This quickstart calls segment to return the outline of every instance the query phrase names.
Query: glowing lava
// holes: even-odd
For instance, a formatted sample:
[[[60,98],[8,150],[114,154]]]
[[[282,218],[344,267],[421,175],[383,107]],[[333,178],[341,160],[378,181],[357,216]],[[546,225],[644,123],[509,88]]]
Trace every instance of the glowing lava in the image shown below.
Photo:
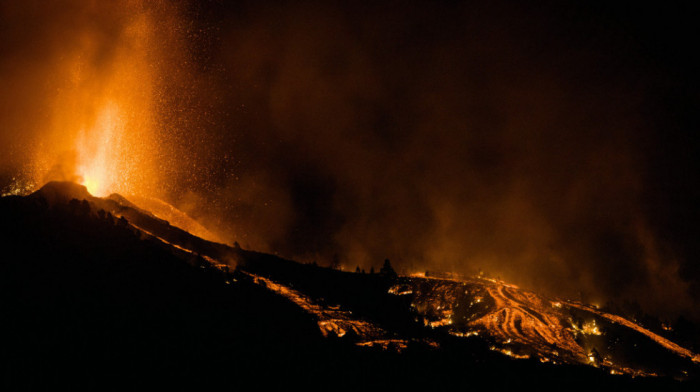
[[[595,307],[561,299],[551,299],[503,282],[478,278],[466,278],[460,280],[408,277],[400,280],[389,292],[393,294],[405,293],[412,298],[411,308],[428,327],[445,329],[449,334],[460,337],[478,336],[487,337],[492,341],[491,350],[516,358],[538,357],[542,362],[581,364],[604,367],[614,374],[651,375],[682,369],[700,361],[699,355],[623,317],[601,311]]]
[[[121,159],[119,147],[121,136],[124,132],[123,125],[119,115],[119,110],[116,104],[110,103],[100,112],[94,127],[88,132],[81,130],[77,144],[78,162],[76,170],[78,176],[91,194],[98,196],[106,196],[113,190],[120,180],[119,176]]]
[[[62,41],[58,50],[62,56],[51,59],[52,79],[55,91],[46,101],[46,124],[41,138],[35,145],[35,158],[32,164],[32,181],[37,188],[50,181],[71,181],[81,183],[95,196],[104,196],[114,193],[129,195],[135,194],[162,197],[163,185],[160,181],[162,173],[168,169],[163,159],[164,147],[159,122],[167,108],[160,106],[159,75],[164,74],[169,63],[163,61],[166,51],[177,52],[176,45],[164,35],[164,31],[177,23],[174,7],[152,5],[148,2],[130,1],[122,4],[99,2],[80,10],[104,22],[82,25],[68,40]]]

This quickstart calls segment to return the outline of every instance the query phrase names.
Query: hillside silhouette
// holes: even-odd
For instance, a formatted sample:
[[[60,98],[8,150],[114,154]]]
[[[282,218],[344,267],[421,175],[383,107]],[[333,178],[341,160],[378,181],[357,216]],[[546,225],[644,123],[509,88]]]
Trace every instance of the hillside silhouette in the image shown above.
[[[381,273],[350,273],[211,242],[191,235],[119,197],[95,198],[84,187],[71,183],[50,183],[29,197],[11,196],[0,199],[0,247],[3,253],[0,264],[0,302],[3,316],[2,351],[2,383],[11,388],[40,388],[53,385],[80,385],[104,390],[143,384],[204,387],[223,386],[230,390],[242,385],[285,387],[292,385],[330,386],[334,389],[437,388],[483,385],[500,388],[529,385],[547,388],[618,387],[686,388],[698,385],[694,379],[682,383],[666,377],[638,378],[614,376],[597,368],[572,364],[554,366],[533,359],[513,360],[491,349],[489,339],[459,339],[440,329],[424,328],[407,297],[387,293],[400,282],[387,259]],[[298,292],[299,300],[317,304],[322,316],[310,313],[278,290]],[[372,335],[381,345],[359,346],[363,332]],[[327,315],[331,334],[319,329],[320,321]]]

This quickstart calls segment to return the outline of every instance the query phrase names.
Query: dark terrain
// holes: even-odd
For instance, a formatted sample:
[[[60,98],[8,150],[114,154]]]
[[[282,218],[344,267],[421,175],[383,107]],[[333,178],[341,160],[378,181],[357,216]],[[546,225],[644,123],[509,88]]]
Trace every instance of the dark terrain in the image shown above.
[[[7,197],[0,199],[0,296],[3,330],[1,383],[10,389],[33,389],[61,385],[106,389],[168,386],[237,389],[243,385],[287,387],[300,384],[316,389],[353,389],[446,388],[473,389],[478,386],[502,389],[530,385],[547,389],[631,388],[698,389],[697,377],[681,382],[671,378],[611,375],[595,367],[576,365],[553,365],[534,359],[515,360],[489,349],[489,339],[460,339],[417,323],[406,298],[386,293],[397,279],[389,274],[356,274],[289,261],[274,256],[205,242],[123,203],[109,203],[82,193],[77,185],[52,184],[54,198],[40,192],[28,197]],[[321,335],[315,316],[258,283],[252,276],[273,278],[313,298],[350,309],[359,319],[367,320],[407,342],[404,349],[357,346],[358,337],[350,332],[341,337]],[[237,268],[217,267],[211,260],[233,259]],[[158,234],[159,239],[136,227]]]

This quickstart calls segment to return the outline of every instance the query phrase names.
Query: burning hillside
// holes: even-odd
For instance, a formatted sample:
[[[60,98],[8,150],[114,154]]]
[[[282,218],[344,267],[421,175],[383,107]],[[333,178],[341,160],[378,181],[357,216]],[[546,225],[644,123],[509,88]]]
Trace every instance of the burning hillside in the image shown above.
[[[304,336],[338,355],[349,350],[360,356],[389,355],[392,361],[417,361],[421,358],[459,357],[480,364],[493,372],[505,366],[518,373],[539,363],[534,372],[579,372],[578,366],[594,369],[600,375],[622,375],[618,382],[630,382],[629,376],[660,376],[694,380],[698,373],[698,355],[630,320],[574,301],[548,298],[503,282],[479,278],[457,280],[395,275],[388,261],[378,273],[348,272],[306,264],[205,240],[174,226],[118,195],[101,198],[90,195],[84,186],[65,182],[48,184],[30,196],[11,196],[0,199],[5,247],[12,257],[2,265],[10,278],[25,282],[28,274],[38,276],[37,285],[29,284],[41,299],[47,289],[62,297],[68,286],[89,297],[89,291],[101,292],[108,306],[125,294],[128,301],[119,306],[131,306],[131,295],[144,296],[155,305],[170,303],[171,299],[148,291],[129,294],[129,287],[144,279],[145,287],[168,287],[156,271],[162,270],[166,277],[175,273],[183,283],[194,279],[209,290],[223,290],[215,301],[250,301],[249,321],[243,320],[239,309],[229,316],[243,323],[266,318],[255,314],[272,312],[283,303],[294,309],[295,315],[275,322],[276,328],[295,330],[303,319]],[[21,299],[15,312],[23,312],[23,306],[44,308],[28,299]],[[220,345],[239,344],[234,336],[221,336]],[[82,317],[92,320],[94,310],[77,310]],[[251,291],[252,297],[240,297],[234,293]],[[269,295],[275,298],[271,304],[266,302]],[[94,276],[95,268],[105,270]],[[277,345],[288,346],[276,338]],[[268,331],[269,337],[280,332]],[[40,354],[45,349],[31,349]]]
[[[442,327],[450,334],[462,337],[483,336],[494,342],[492,349],[517,358],[536,357],[542,362],[563,363],[577,363],[604,368],[612,374],[648,375],[671,374],[677,377],[687,376],[689,369],[696,373],[700,356],[676,344],[636,323],[619,316],[600,311],[591,305],[584,305],[579,302],[548,298],[503,282],[483,279],[468,279],[460,281],[418,278],[405,278],[391,289],[399,295],[408,295],[413,298],[411,306],[423,319],[425,325],[433,328]]]
[[[448,343],[447,335],[465,339],[479,340],[489,344],[489,349],[517,359],[536,359],[544,363],[585,365],[599,368],[611,374],[624,374],[634,376],[671,376],[682,379],[696,377],[699,370],[700,356],[635,322],[575,301],[549,298],[500,281],[478,278],[455,280],[406,276],[394,279],[380,274],[349,273],[287,263],[270,261],[266,263],[246,260],[240,269],[244,275],[274,292],[285,296],[317,318],[319,327],[325,336],[332,332],[340,338],[352,331],[353,340],[360,346],[382,345],[386,347],[390,341],[399,352],[411,343],[434,347]],[[329,280],[335,287],[329,287]]]
[[[336,338],[363,349],[376,348],[400,353],[418,348],[440,352],[460,346],[462,340],[505,356],[520,360],[533,359],[551,366],[564,365],[592,366],[612,375],[645,376],[670,376],[681,379],[698,377],[700,356],[633,321],[579,302],[546,297],[497,280],[481,278],[448,279],[394,275],[388,261],[379,273],[348,272],[304,264],[201,239],[140,208],[119,195],[102,198],[91,196],[85,187],[68,182],[48,184],[28,197],[10,197],[2,199],[4,212],[12,206],[20,213],[33,205],[45,214],[68,213],[65,220],[74,215],[83,219],[103,220],[109,218],[113,223],[136,234],[137,239],[153,241],[162,249],[193,266],[217,271],[226,285],[256,285],[292,302],[317,324],[318,333],[327,339]],[[465,349],[464,355],[481,355],[478,348]]]
[[[301,362],[344,379],[360,379],[369,362],[384,370],[409,369],[412,382],[426,369],[448,375],[468,366],[473,377],[512,370],[524,378],[587,379],[627,386],[697,379],[700,344],[700,190],[697,134],[698,64],[687,49],[698,35],[693,14],[682,7],[558,2],[540,6],[499,1],[443,3],[250,1],[140,0],[27,0],[0,3],[0,112],[0,220],[6,304],[18,338],[12,352],[26,370],[37,364],[31,352],[59,363],[60,352],[99,357],[109,366],[150,349],[142,368],[155,361],[187,373],[187,362],[229,364],[241,351],[258,359],[237,375],[258,369],[268,356],[277,358],[276,369],[296,362],[295,353],[312,346]]]

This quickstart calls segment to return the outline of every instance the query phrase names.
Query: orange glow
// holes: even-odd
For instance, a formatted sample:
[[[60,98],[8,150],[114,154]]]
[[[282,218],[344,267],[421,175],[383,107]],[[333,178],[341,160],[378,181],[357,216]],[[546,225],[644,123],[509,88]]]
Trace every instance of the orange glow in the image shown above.
[[[304,294],[300,292],[266,278],[245,272],[242,273],[254,279],[254,283],[264,285],[267,289],[283,296],[295,303],[309,313],[317,317],[317,322],[320,332],[324,337],[333,336],[342,337],[349,331],[353,331],[356,336],[369,345],[373,345],[372,341],[385,340],[389,333],[371,322],[360,320],[353,316],[352,312],[341,310],[337,307],[326,307],[318,304]]]
[[[161,24],[167,10],[150,8],[136,1],[116,5],[109,3],[95,5],[99,14],[118,27],[107,36],[99,26],[85,29],[55,63],[55,73],[58,87],[50,104],[48,129],[37,147],[35,165],[35,182],[38,187],[51,180],[68,180],[83,183],[92,195],[105,196],[115,192],[127,195],[135,194],[161,197],[159,183],[162,167],[158,167],[157,159],[164,149],[157,133],[159,113],[156,107],[158,100],[156,84],[163,51],[168,50],[168,39],[161,39],[157,22]]]
[[[605,325],[617,324],[639,333],[681,357],[700,363],[700,356],[648,330],[642,326],[618,316],[601,311],[595,307],[561,299],[548,298],[496,280],[479,278],[467,278],[461,281],[449,279],[410,277],[390,288],[389,293],[396,295],[408,290],[412,291],[411,308],[422,320],[426,327],[442,327],[451,335],[458,337],[485,336],[492,340],[491,350],[519,359],[537,357],[541,362],[579,364],[604,367],[613,370],[618,374],[629,374],[635,376],[656,376],[654,372],[647,369],[627,367],[620,359],[598,354],[594,347],[599,341],[616,338],[607,334]],[[577,324],[571,320],[571,309],[577,309],[588,316],[586,321]],[[602,337],[588,341],[584,335]]]
[[[583,305],[578,304],[572,301],[569,306],[589,311],[604,317],[609,320],[617,324],[627,327],[647,336],[652,340],[671,351],[672,351],[681,356],[691,359],[693,362],[700,363],[700,354],[696,354],[691,351],[680,346],[659,335],[656,334],[622,317],[616,315],[603,312],[593,308],[588,308]]]
[[[81,132],[77,142],[77,164],[76,173],[91,194],[98,196],[107,196],[111,190],[117,189],[120,180],[119,175],[121,163],[120,158],[123,153],[119,148],[120,137],[125,133],[118,108],[114,103],[108,103],[99,115],[93,129]]]

